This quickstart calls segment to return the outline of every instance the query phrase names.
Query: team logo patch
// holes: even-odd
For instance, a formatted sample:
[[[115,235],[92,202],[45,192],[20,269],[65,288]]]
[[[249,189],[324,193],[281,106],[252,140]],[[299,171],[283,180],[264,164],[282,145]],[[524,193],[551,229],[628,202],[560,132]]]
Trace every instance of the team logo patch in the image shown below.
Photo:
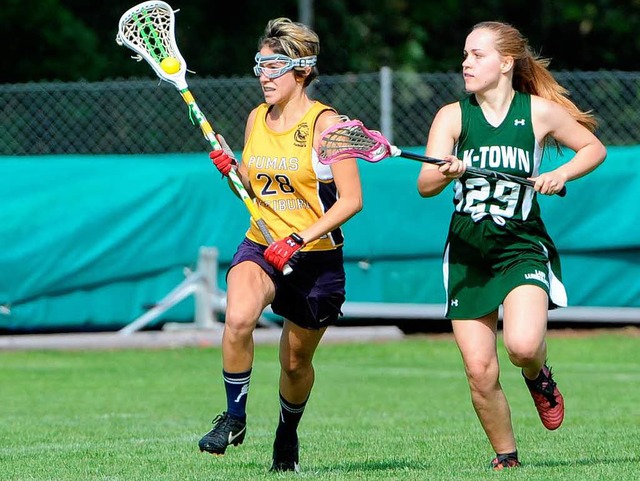
[[[540,282],[544,284],[544,285],[548,287],[549,283],[547,279],[546,273],[536,269],[533,273],[530,273],[524,274],[524,278],[528,280],[535,280]]]
[[[306,147],[308,140],[310,132],[308,123],[304,122],[299,125],[294,134],[294,145],[298,147]]]

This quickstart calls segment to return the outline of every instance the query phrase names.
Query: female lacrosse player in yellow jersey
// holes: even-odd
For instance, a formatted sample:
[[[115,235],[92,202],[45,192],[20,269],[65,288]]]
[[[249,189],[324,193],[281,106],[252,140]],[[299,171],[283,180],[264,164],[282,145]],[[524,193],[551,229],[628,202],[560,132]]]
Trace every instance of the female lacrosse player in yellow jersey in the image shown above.
[[[512,26],[496,22],[483,22],[475,26],[466,38],[462,67],[465,89],[470,95],[462,100],[445,106],[437,113],[430,130],[426,148],[426,155],[443,158],[451,163],[441,166],[423,165],[418,180],[418,191],[424,198],[436,195],[454,180],[454,209],[444,254],[444,277],[447,296],[447,317],[451,319],[456,342],[461,353],[475,411],[496,455],[490,466],[497,470],[519,466],[509,406],[500,383],[497,349],[498,308],[503,306],[503,341],[511,363],[520,368],[542,422],[547,429],[558,429],[564,417],[564,401],[546,363],[547,347],[545,340],[549,308],[566,306],[566,294],[562,284],[558,253],[543,224],[536,198],[537,193],[551,195],[560,192],[566,182],[586,175],[605,159],[606,149],[593,133],[597,124],[592,116],[579,110],[566,96],[567,92],[555,80],[547,69],[548,61],[534,55],[525,38]],[[566,162],[545,174],[539,172],[543,149],[547,141],[564,145],[576,153]],[[524,187],[504,180],[473,177],[464,172],[467,166],[487,168],[532,179],[536,187]]]
[[[254,197],[259,212],[277,241],[269,246],[253,221],[237,250],[227,274],[227,303],[222,345],[223,378],[227,397],[227,410],[215,418],[213,429],[199,441],[200,450],[215,454],[224,454],[227,446],[242,444],[246,431],[246,410],[254,353],[253,333],[263,309],[268,305],[285,319],[280,340],[279,420],[274,441],[272,471],[299,471],[299,447],[297,429],[314,383],[313,355],[326,329],[338,320],[345,297],[345,277],[342,248],[343,240],[342,225],[363,208],[360,178],[355,158],[327,166],[319,163],[317,153],[321,132],[339,120],[334,109],[310,98],[306,90],[318,75],[316,64],[320,44],[317,35],[305,25],[281,17],[269,22],[259,42],[254,73],[259,79],[265,101],[251,112],[247,120],[242,160],[239,166],[228,149],[210,152],[210,157],[220,172],[226,175],[235,167],[247,191]],[[294,268],[291,274],[283,276],[282,269],[287,264]]]

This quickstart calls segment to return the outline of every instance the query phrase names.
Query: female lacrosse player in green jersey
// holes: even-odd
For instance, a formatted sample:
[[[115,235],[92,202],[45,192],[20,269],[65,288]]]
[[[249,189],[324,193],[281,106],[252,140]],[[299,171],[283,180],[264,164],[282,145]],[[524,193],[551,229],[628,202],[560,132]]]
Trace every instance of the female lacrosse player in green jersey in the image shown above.
[[[299,471],[299,446],[297,428],[306,406],[314,381],[313,355],[327,327],[338,320],[345,297],[345,275],[342,250],[343,240],[341,225],[362,209],[361,185],[356,160],[351,158],[328,167],[319,162],[317,152],[322,131],[339,121],[335,109],[309,98],[307,88],[318,76],[316,64],[319,47],[319,37],[308,27],[285,18],[277,18],[269,22],[259,43],[254,72],[259,79],[265,101],[251,112],[247,120],[242,160],[239,166],[230,151],[218,150],[209,153],[213,163],[225,176],[234,168],[248,192],[254,197],[257,208],[276,241],[270,246],[253,220],[238,248],[227,274],[227,302],[222,340],[222,371],[227,400],[227,409],[213,420],[214,426],[199,442],[200,451],[224,455],[227,446],[242,444],[246,433],[246,408],[254,356],[253,332],[263,310],[269,305],[284,321],[280,342],[279,419],[274,441],[272,471]],[[286,264],[294,271],[286,276],[282,271]]]
[[[581,177],[595,169],[605,159],[606,149],[593,133],[597,124],[592,116],[579,110],[567,97],[567,91],[557,83],[547,68],[549,61],[535,55],[519,31],[506,23],[484,22],[475,25],[467,37],[464,49],[463,76],[468,98],[443,106],[435,117],[428,136],[426,155],[445,159],[450,163],[440,166],[424,164],[418,177],[418,191],[424,197],[435,196],[454,180],[454,211],[444,252],[443,272],[447,298],[447,317],[451,319],[455,338],[461,354],[475,411],[496,455],[490,465],[496,470],[520,466],[508,403],[500,383],[497,344],[498,308],[503,307],[503,341],[511,363],[520,368],[543,424],[549,430],[558,429],[564,417],[564,401],[546,364],[547,348],[545,338],[549,309],[566,306],[566,294],[562,283],[558,253],[541,219],[536,193],[551,195],[559,192],[568,181]],[[575,154],[556,169],[541,174],[539,168],[544,147],[549,143],[570,148]],[[525,187],[504,180],[473,177],[465,173],[466,166],[487,168],[532,179],[536,187]]]

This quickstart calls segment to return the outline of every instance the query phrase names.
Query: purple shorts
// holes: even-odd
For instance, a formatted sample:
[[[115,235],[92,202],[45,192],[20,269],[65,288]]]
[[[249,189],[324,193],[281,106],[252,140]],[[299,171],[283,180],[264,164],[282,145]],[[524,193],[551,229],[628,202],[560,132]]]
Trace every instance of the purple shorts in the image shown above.
[[[301,327],[312,329],[319,329],[335,323],[342,314],[341,308],[345,300],[345,274],[342,247],[332,251],[302,252],[296,253],[290,262],[293,272],[285,276],[266,261],[263,256],[266,247],[245,238],[239,246],[232,260],[229,270],[239,263],[245,261],[251,261],[259,265],[272,279],[276,288],[276,294],[271,306],[274,313],[287,319]]]

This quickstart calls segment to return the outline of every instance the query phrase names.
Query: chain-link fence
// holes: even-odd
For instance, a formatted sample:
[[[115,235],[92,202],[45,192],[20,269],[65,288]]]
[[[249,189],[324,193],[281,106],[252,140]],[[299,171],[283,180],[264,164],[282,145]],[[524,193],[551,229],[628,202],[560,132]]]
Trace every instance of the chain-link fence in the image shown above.
[[[208,145],[196,123],[190,122],[188,108],[174,87],[156,79],[139,79],[86,83],[40,83],[0,85],[0,155],[81,154],[127,154],[207,151]],[[312,96],[332,105],[342,114],[363,120],[367,126],[381,130],[399,146],[423,145],[434,115],[441,106],[464,95],[462,78],[459,73],[422,74],[390,71],[386,68],[377,73],[348,74],[324,76],[313,87]],[[640,129],[640,72],[601,71],[597,72],[555,72],[556,79],[571,92],[571,97],[581,109],[593,109],[600,123],[598,135],[606,145],[636,145]],[[263,100],[257,79],[251,77],[218,79],[188,79],[191,92],[215,130],[223,134],[233,149],[242,149],[245,120],[251,109]]]

